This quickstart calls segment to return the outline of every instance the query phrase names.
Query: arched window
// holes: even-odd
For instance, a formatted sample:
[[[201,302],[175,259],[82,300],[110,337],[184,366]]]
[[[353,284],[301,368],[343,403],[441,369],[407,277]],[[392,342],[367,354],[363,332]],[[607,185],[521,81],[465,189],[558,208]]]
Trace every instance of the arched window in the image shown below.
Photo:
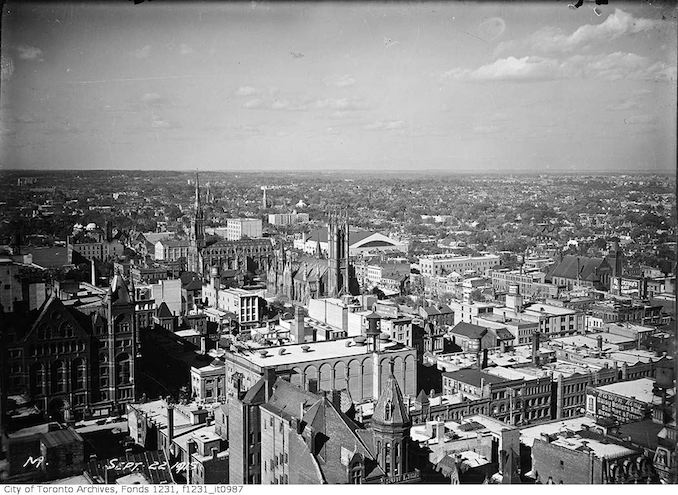
[[[66,362],[60,361],[55,361],[52,365],[52,388],[51,386],[53,392],[66,392],[67,390],[68,379]]]
[[[43,395],[45,391],[45,368],[43,364],[39,363],[34,363],[30,368],[30,391],[31,395],[35,396],[39,395]]]
[[[78,358],[72,362],[72,384],[74,390],[81,390],[86,388],[87,370],[86,361],[82,358]]]
[[[116,378],[118,384],[129,384],[131,380],[131,360],[129,354],[125,353],[120,353],[116,358]]]

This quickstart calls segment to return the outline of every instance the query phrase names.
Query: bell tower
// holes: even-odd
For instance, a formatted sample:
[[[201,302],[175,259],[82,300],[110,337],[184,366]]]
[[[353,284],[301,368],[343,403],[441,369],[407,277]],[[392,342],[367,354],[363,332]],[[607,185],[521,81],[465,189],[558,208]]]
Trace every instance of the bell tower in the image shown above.
[[[330,213],[328,224],[328,286],[327,295],[331,297],[337,297],[350,294],[349,286],[350,278],[350,266],[349,255],[350,249],[348,209],[341,212]]]

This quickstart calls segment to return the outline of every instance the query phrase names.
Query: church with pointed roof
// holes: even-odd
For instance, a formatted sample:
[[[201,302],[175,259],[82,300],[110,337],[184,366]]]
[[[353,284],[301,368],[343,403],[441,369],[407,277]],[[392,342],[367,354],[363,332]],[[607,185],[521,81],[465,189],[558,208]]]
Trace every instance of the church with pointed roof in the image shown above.
[[[275,258],[267,272],[267,289],[270,295],[283,295],[291,300],[306,305],[310,299],[325,297],[339,297],[345,295],[357,294],[359,290],[354,268],[350,262],[349,251],[349,222],[348,211],[338,214],[330,214],[327,229],[327,234],[329,246],[326,258],[321,249],[317,249],[314,255],[303,254],[293,257],[291,252],[285,250],[283,245],[279,244],[275,251]]]

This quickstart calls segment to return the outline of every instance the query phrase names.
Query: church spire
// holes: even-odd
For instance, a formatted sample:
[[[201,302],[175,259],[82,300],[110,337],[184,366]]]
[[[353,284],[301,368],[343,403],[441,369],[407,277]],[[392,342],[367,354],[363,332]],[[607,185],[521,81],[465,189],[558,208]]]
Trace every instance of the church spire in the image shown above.
[[[197,170],[196,169],[195,190],[195,206],[196,212],[200,209],[201,205],[200,204],[199,180],[199,174]]]

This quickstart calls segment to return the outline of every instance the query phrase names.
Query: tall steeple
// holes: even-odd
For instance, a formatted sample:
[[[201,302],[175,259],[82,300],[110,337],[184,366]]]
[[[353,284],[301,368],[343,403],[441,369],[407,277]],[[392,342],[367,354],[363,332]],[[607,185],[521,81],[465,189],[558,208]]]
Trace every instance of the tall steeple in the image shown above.
[[[199,175],[196,169],[195,188],[194,218],[192,222],[190,236],[191,247],[188,260],[189,264],[188,269],[195,272],[202,274],[202,265],[200,252],[205,246],[204,221],[204,214],[201,203],[199,185]]]
[[[195,190],[195,206],[196,214],[200,208],[201,209],[200,199],[199,184],[199,175],[197,170],[196,169]]]

